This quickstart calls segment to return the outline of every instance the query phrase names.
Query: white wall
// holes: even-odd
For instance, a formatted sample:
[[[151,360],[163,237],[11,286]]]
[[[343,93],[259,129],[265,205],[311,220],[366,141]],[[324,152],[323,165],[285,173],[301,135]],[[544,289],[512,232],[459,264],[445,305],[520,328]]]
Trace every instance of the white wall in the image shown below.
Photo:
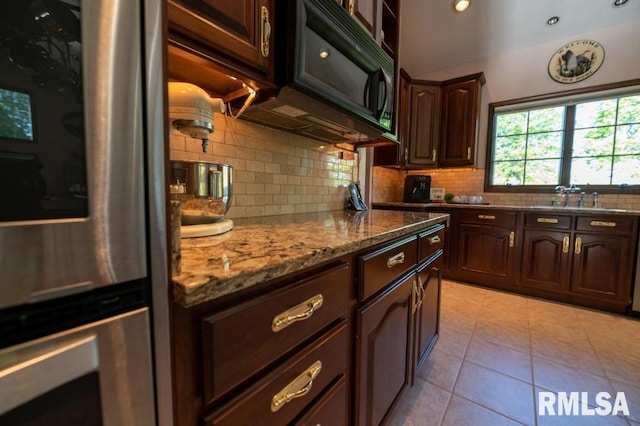
[[[531,47],[494,56],[481,61],[471,62],[447,69],[421,75],[411,75],[415,78],[439,81],[484,71],[487,82],[483,89],[478,149],[478,167],[484,168],[487,133],[488,103],[527,97],[640,78],[640,19],[571,37],[537,45]],[[557,83],[549,77],[547,69],[549,61],[554,52],[565,44],[579,39],[591,39],[600,43],[605,51],[604,63],[596,73],[585,80],[574,84],[565,84]]]

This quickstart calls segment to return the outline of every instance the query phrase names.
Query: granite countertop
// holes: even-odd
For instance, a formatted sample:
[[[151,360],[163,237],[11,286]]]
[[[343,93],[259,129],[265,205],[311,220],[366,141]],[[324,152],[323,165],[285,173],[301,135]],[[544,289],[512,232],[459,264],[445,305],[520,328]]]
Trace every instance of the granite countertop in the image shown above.
[[[438,213],[393,211],[389,210],[370,210],[361,212],[347,211],[336,211],[316,213],[296,214],[234,220],[235,226],[230,232],[216,236],[181,239],[181,273],[172,279],[174,300],[185,308],[220,297],[305,268],[313,266],[356,251],[418,231],[430,225],[446,220],[449,215]]]
[[[467,209],[471,208],[475,209],[480,208],[499,209],[525,211],[543,211],[559,213],[577,213],[619,215],[640,215],[640,211],[611,208],[575,207],[545,206],[540,205],[528,206],[504,205],[492,204],[474,204],[452,203],[416,203],[394,202],[377,202],[372,204],[372,208],[411,208],[415,209],[426,208],[432,209],[437,207],[450,208]]]

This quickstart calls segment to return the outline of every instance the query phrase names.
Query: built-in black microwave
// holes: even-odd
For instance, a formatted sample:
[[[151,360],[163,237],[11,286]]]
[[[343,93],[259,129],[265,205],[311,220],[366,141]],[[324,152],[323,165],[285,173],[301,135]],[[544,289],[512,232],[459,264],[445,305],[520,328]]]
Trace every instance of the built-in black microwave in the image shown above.
[[[355,143],[383,138],[394,139],[390,133],[393,123],[394,89],[394,61],[353,18],[336,1],[318,0],[278,0],[276,5],[275,38],[275,77],[278,91],[264,101],[246,110],[243,118],[329,142],[351,142]]]

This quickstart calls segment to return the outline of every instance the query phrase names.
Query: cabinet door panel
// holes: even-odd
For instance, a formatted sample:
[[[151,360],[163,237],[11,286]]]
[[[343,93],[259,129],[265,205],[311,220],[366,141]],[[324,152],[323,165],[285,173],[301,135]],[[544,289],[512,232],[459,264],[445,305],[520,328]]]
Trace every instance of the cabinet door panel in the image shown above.
[[[421,302],[418,302],[415,320],[415,342],[414,365],[416,373],[424,363],[437,338],[439,327],[439,318],[441,275],[442,256],[441,256],[418,273],[418,285],[422,287],[422,295]],[[415,379],[415,372],[412,378],[412,383]]]
[[[442,143],[440,148],[438,164],[442,167],[449,167],[474,165],[474,156],[478,117],[478,103],[480,92],[480,83],[475,80],[445,86],[443,89],[442,106],[443,115],[442,119],[443,125],[441,139]]]
[[[513,285],[513,255],[514,247],[509,247],[515,238],[510,233],[515,231],[510,228],[506,228],[466,224],[461,224],[459,230],[458,267],[457,273],[463,278],[489,285],[501,284],[506,285]]]
[[[520,285],[536,288],[543,288],[563,292],[568,290],[569,271],[571,256],[570,233],[538,230],[525,229],[521,267]]]
[[[380,35],[382,11],[382,0],[347,0],[348,10],[366,31],[369,32],[376,41],[380,42]]]
[[[409,154],[408,163],[412,165],[431,166],[436,166],[440,121],[441,97],[441,91],[440,87],[434,85],[418,84],[411,84],[411,127],[409,143]]]
[[[630,294],[632,263],[631,238],[607,235],[588,234],[576,233],[575,242],[572,248],[574,252],[574,261],[571,290],[576,293],[602,298],[602,297],[616,299],[624,303],[628,302]]]
[[[357,336],[356,349],[357,375],[356,398],[357,403],[356,424],[371,426],[380,424],[387,414],[401,392],[409,383],[409,350],[411,319],[412,284],[415,279],[415,275],[411,275],[358,311],[357,316]]]
[[[263,54],[261,42],[263,28],[262,17],[262,11],[265,7],[269,15],[268,19],[273,31],[274,19],[273,19],[275,0],[250,0],[232,1],[210,0],[169,0],[167,10],[169,22],[170,39],[172,31],[185,36],[208,48],[212,48],[234,60],[239,60],[244,64],[265,74],[270,74],[271,54],[271,48],[268,55]]]

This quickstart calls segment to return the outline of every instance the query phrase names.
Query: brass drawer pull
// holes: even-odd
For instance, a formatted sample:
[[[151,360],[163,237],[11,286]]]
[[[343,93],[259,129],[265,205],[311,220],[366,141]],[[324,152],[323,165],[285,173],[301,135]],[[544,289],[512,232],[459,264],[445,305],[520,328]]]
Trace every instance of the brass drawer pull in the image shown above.
[[[263,6],[261,8],[261,18],[262,22],[261,33],[261,53],[264,57],[268,57],[270,53],[270,38],[272,29],[269,20],[269,11],[267,7]]]
[[[569,251],[569,245],[570,237],[568,236],[564,236],[563,239],[563,244],[562,249],[563,253],[568,253]]]
[[[435,163],[436,163],[437,159],[437,150],[435,149],[433,149],[432,154],[432,162]]]
[[[353,15],[355,10],[355,0],[349,0],[348,5],[348,13],[351,15]]]
[[[591,226],[600,227],[616,227],[618,223],[614,222],[599,221],[593,220],[595,221],[591,221],[590,224]]]
[[[556,224],[559,222],[557,218],[550,218],[538,217],[536,221],[539,223],[543,223]]]
[[[575,243],[575,254],[577,255],[581,254],[581,250],[582,242],[580,237],[577,237]]]
[[[272,324],[272,331],[277,333],[295,322],[305,320],[311,317],[315,311],[317,311],[323,304],[323,294],[318,294],[307,300],[274,317]]]
[[[318,360],[312,364],[309,368],[286,386],[272,398],[271,407],[271,411],[275,413],[276,412],[292,400],[306,395],[311,389],[313,384],[313,380],[316,379],[320,372],[323,364]]]
[[[437,244],[441,242],[441,240],[439,236],[437,235],[428,239],[431,246],[432,245]]]
[[[509,234],[509,247],[514,247],[515,243],[515,232],[513,231],[512,230]]]
[[[494,220],[496,219],[495,215],[478,215],[479,220],[480,219],[487,220]]]
[[[467,160],[470,161],[471,159],[471,147],[468,147],[467,150]]]
[[[404,263],[405,259],[405,252],[401,252],[387,259],[387,268],[391,268],[399,264],[400,264]]]
[[[414,279],[412,283],[412,314],[415,314],[418,304],[418,290],[416,280]]]

